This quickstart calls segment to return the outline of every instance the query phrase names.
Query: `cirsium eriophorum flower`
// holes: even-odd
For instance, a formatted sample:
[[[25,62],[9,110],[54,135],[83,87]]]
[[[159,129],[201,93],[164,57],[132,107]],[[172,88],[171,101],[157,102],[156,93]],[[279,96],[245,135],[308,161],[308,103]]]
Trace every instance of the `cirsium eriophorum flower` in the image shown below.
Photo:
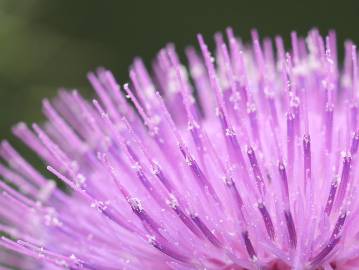
[[[286,52],[281,38],[260,40],[256,31],[252,32],[253,43],[249,46],[235,38],[231,29],[227,29],[225,38],[220,34],[215,35],[216,50],[213,58],[201,35],[198,36],[200,53],[192,48],[187,49],[188,69],[181,64],[172,44],[161,50],[154,62],[151,77],[140,59],[136,59],[130,70],[130,83],[120,87],[109,70],[100,69],[88,77],[99,99],[92,102],[85,101],[76,91],[61,91],[54,101],[43,100],[43,110],[48,120],[45,124],[28,126],[22,122],[13,128],[14,134],[43,159],[52,175],[66,184],[70,191],[66,192],[58,188],[53,180],[45,179],[5,141],[1,142],[0,155],[8,165],[0,165],[0,174],[5,181],[1,182],[0,208],[2,239],[1,269],[12,267],[24,269],[82,269],[86,270],[147,269],[355,269],[359,267],[357,178],[358,126],[358,69],[356,47],[347,41],[343,70],[338,68],[335,33],[331,31],[325,39],[314,29],[305,40],[292,32],[292,48]]]

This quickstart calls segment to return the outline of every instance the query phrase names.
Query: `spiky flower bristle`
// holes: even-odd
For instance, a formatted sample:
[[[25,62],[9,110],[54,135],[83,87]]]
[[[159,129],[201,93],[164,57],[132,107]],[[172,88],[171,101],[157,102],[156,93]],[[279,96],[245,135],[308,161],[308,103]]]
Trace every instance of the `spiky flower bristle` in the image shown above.
[[[7,141],[1,142],[0,155],[6,165],[0,165],[0,206],[0,223],[1,241],[0,269],[82,269],[86,270],[149,269],[228,269],[359,269],[358,229],[357,224],[359,215],[357,156],[359,141],[358,116],[359,100],[357,50],[351,41],[345,42],[345,56],[343,68],[338,67],[335,32],[323,38],[316,29],[310,31],[306,39],[291,33],[291,51],[286,52],[281,36],[274,39],[275,50],[271,38],[260,39],[256,31],[252,31],[252,44],[243,44],[228,27],[225,40],[220,32],[215,35],[215,58],[210,52],[202,36],[198,35],[201,55],[193,47],[186,50],[188,69],[181,64],[172,43],[161,50],[153,64],[151,77],[140,58],[135,60],[130,70],[130,83],[120,87],[111,72],[105,69],[89,74],[88,78],[98,97],[98,101],[88,102],[75,91],[61,90],[54,101],[43,100],[43,109],[48,121],[42,125],[33,124],[31,129],[24,122],[14,126],[13,133],[43,159],[53,177],[65,183],[69,190],[58,188],[55,180],[47,179],[19,155]]]

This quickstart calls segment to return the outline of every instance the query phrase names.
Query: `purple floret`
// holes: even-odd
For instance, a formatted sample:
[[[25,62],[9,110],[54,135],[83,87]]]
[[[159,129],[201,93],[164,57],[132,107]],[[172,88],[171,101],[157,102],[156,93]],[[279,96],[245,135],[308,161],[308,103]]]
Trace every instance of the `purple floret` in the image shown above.
[[[357,47],[349,41],[345,43],[345,56],[343,68],[338,64],[335,33],[331,31],[325,38],[314,28],[305,39],[292,32],[290,49],[286,51],[281,37],[260,39],[257,31],[252,31],[252,44],[245,44],[228,28],[224,37],[220,32],[215,35],[215,52],[211,53],[202,36],[198,35],[199,51],[191,47],[186,50],[188,66],[182,65],[172,43],[160,51],[149,72],[140,58],[135,60],[130,69],[130,82],[121,86],[110,71],[102,68],[87,76],[98,97],[90,103],[76,91],[60,90],[57,99],[43,101],[43,111],[48,120],[42,124],[27,125],[21,122],[13,128],[13,133],[42,159],[52,178],[48,179],[31,166],[6,140],[0,144],[0,235],[0,269],[93,270],[130,270],[151,269],[166,270],[205,269],[209,270],[284,269],[359,269],[359,217],[357,156],[359,141],[358,117],[359,97]],[[66,185],[67,189],[56,186],[59,180]]]

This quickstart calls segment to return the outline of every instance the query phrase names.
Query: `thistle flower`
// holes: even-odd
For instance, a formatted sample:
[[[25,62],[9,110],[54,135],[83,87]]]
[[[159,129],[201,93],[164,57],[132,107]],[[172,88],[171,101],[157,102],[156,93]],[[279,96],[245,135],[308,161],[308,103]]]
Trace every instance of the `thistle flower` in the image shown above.
[[[359,269],[358,226],[359,203],[357,197],[358,184],[357,157],[359,141],[358,116],[359,102],[357,50],[351,42],[346,42],[344,67],[338,68],[335,32],[330,32],[324,39],[317,30],[311,30],[305,40],[294,32],[291,36],[292,48],[286,53],[281,36],[275,38],[275,51],[271,39],[260,40],[256,31],[252,32],[252,45],[247,45],[235,38],[231,29],[227,29],[225,38],[219,33],[215,35],[215,59],[211,54],[202,36],[198,35],[200,53],[193,48],[187,49],[188,69],[182,65],[172,44],[162,49],[154,62],[151,76],[140,59],[135,59],[130,71],[130,83],[120,87],[110,71],[103,69],[87,75],[99,99],[91,103],[82,98],[77,91],[61,91],[54,101],[43,100],[43,109],[48,121],[42,125],[33,124],[31,128],[22,122],[13,128],[14,134],[43,159],[54,179],[61,180],[69,189],[59,189],[53,180],[47,179],[19,155],[6,140],[1,143],[0,152],[4,165],[0,165],[1,182],[0,211],[2,236],[0,243],[2,250],[0,269],[84,269],[88,270],[145,269]]]

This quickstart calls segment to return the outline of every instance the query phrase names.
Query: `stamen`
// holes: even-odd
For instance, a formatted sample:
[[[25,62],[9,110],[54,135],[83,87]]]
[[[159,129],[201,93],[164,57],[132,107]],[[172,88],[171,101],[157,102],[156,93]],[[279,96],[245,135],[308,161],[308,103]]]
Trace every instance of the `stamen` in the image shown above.
[[[105,105],[106,109],[110,114],[112,118],[118,121],[120,118],[120,117],[117,110],[114,105],[110,97],[106,91],[104,87],[95,75],[94,73],[89,73],[88,76],[88,78],[93,87],[103,103]]]
[[[267,209],[263,203],[258,203],[258,208],[261,214],[267,231],[268,235],[272,241],[273,240],[275,239],[275,231],[273,223],[269,213]]]
[[[295,248],[297,245],[297,236],[294,221],[291,214],[290,210],[285,210],[284,213],[285,218],[288,232],[289,238],[290,243],[292,248]]]
[[[294,138],[295,133],[294,128],[294,114],[289,112],[288,114],[287,112],[287,154],[288,166],[290,174],[290,176],[292,175],[294,158],[294,142],[295,136]]]
[[[149,240],[150,244],[163,253],[169,256],[170,257],[182,262],[187,263],[191,262],[189,261],[191,260],[187,257],[181,254],[169,247],[165,244],[160,242],[154,238],[152,238]]]
[[[286,172],[285,167],[282,161],[280,161],[279,164],[278,168],[282,183],[281,182],[282,191],[282,195],[287,208],[289,208],[289,192],[288,181]]]
[[[175,204],[172,204],[171,207],[178,216],[190,231],[192,231],[197,237],[202,238],[203,238],[202,234],[201,233],[190,218],[186,215],[179,205]]]
[[[345,196],[346,191],[349,183],[350,174],[352,159],[353,158],[349,155],[351,154],[346,154],[343,159],[343,165],[341,178],[340,182],[337,196],[336,201],[336,208],[340,207]]]
[[[310,136],[309,134],[305,134],[303,138],[303,143],[304,161],[304,183],[306,187],[309,181],[311,181],[311,143]]]
[[[194,222],[199,228],[206,237],[214,246],[218,248],[222,248],[223,246],[223,245],[219,239],[211,232],[203,221],[196,215],[192,215],[191,217]]]
[[[340,215],[336,223],[331,236],[328,242],[317,255],[310,260],[310,265],[312,266],[316,266],[320,265],[334,248],[339,242],[341,239],[341,234],[345,220],[347,216],[347,215],[346,211],[344,213]]]
[[[339,177],[335,176],[331,184],[329,193],[326,205],[325,210],[326,215],[329,216],[331,212],[333,206],[336,193],[338,185],[338,178]]]
[[[183,145],[179,145],[180,150],[182,154],[185,159],[187,164],[191,169],[191,170],[201,189],[206,193],[207,188],[210,194],[217,203],[221,202],[215,190],[210,182],[196,162],[185,147]]]
[[[326,147],[329,153],[331,152],[332,148],[332,141],[333,127],[333,123],[334,105],[332,104],[328,104],[326,105],[325,116],[325,129]]]
[[[258,189],[262,197],[264,196],[265,192],[265,185],[262,174],[257,161],[253,148],[250,145],[247,150],[247,154],[252,168],[255,179],[257,186]]]
[[[328,243],[315,257],[311,259],[310,263],[311,267],[315,268],[316,266],[321,265],[319,264],[325,260],[325,259],[334,248],[339,242],[340,241],[340,237],[338,238],[332,238]]]
[[[243,233],[242,231],[242,235],[247,252],[249,256],[254,262],[257,261],[257,255],[252,244],[248,234],[248,231],[244,231]]]
[[[351,155],[355,155],[357,153],[359,144],[359,131],[355,131],[353,136],[351,148],[350,153],[351,151]]]
[[[347,212],[341,213],[335,225],[334,229],[332,233],[331,238],[337,238],[341,235],[340,234],[342,231],[345,221],[347,217]]]

